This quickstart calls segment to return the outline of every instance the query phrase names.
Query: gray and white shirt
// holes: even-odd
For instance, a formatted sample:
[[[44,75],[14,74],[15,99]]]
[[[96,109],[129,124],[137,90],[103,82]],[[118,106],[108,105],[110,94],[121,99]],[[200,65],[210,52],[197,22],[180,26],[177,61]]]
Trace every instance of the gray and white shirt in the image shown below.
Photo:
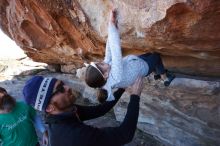
[[[134,83],[136,79],[140,76],[146,76],[149,70],[149,66],[148,65],[145,61],[138,57],[134,55],[129,55],[125,57],[122,58],[121,47],[120,42],[120,38],[118,30],[113,23],[109,23],[108,30],[108,39],[106,45],[106,49],[104,62],[107,63],[111,65],[111,69],[109,73],[109,76],[106,83],[103,88],[107,90],[108,92],[108,96],[107,101],[110,101],[115,99],[112,93],[112,89],[117,88],[125,88]]]

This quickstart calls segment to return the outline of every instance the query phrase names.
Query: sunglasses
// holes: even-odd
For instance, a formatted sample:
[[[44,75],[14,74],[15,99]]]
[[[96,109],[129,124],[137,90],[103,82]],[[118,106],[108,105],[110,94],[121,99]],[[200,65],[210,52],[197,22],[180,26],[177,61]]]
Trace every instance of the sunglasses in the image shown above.
[[[60,93],[64,93],[65,92],[64,83],[61,81],[57,86],[55,90],[51,96],[52,97],[57,94]]]

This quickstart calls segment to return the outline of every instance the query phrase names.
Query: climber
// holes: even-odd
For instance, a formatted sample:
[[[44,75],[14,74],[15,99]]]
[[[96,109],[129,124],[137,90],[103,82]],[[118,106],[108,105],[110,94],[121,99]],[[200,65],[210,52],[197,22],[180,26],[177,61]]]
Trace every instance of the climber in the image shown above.
[[[87,67],[85,74],[85,81],[87,85],[93,88],[99,88],[97,93],[97,97],[100,102],[104,102],[105,100],[109,101],[114,100],[114,96],[112,94],[112,88],[125,88],[130,85],[134,83],[135,79],[139,76],[147,76],[153,72],[157,72],[154,77],[156,79],[162,79],[165,86],[169,86],[171,82],[175,77],[174,75],[165,70],[161,59],[159,53],[148,53],[140,55],[141,56],[129,55],[122,58],[120,43],[120,37],[118,31],[117,24],[116,11],[112,10],[110,17],[108,29],[108,37],[106,45],[105,58],[103,62],[95,62],[97,63],[91,62]]]

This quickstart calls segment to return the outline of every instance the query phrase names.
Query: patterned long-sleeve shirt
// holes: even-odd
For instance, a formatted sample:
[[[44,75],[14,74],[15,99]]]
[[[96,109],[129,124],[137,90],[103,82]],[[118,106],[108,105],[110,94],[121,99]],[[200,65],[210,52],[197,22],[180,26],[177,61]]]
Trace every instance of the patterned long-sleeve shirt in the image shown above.
[[[109,22],[108,33],[108,37],[106,45],[106,49],[104,62],[109,64],[111,65],[111,69],[109,73],[109,76],[106,83],[103,88],[107,90],[108,92],[108,96],[107,101],[109,101],[114,100],[114,96],[112,94],[112,89],[117,88],[125,88],[134,83],[136,79],[140,76],[146,76],[148,72],[149,68],[148,64],[143,60],[137,56],[133,55],[129,55],[123,58],[122,57],[119,32],[118,31],[114,24],[110,23]]]

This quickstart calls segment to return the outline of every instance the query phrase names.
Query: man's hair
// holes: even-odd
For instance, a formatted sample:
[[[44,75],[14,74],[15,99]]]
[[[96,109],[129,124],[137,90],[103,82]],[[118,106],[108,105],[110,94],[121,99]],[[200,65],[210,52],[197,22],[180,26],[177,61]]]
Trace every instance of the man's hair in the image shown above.
[[[89,86],[93,88],[99,88],[103,86],[104,84],[105,86],[106,81],[103,76],[100,72],[100,71],[96,69],[96,68],[91,65],[89,65],[86,70],[85,77],[85,81],[87,84]],[[96,67],[100,69],[98,66]]]
[[[104,103],[106,100],[108,96],[108,94],[107,90],[100,88],[96,90],[98,91],[97,92],[96,95],[97,93],[97,98],[100,103]]]
[[[2,93],[2,96],[0,98],[0,110],[9,111],[10,111],[15,107],[16,103],[15,99],[7,93],[7,92],[4,88],[0,87],[0,93]]]

